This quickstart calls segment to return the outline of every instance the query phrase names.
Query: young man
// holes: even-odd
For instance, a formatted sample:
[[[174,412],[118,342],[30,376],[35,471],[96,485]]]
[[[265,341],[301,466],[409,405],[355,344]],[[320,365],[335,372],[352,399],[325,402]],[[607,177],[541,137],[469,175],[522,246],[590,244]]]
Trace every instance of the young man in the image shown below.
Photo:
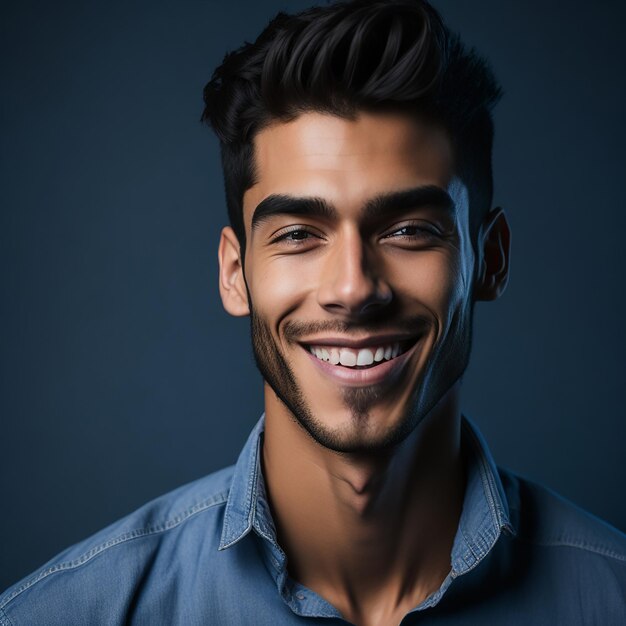
[[[460,410],[461,378],[469,360],[473,303],[497,298],[507,284],[510,231],[503,211],[491,208],[491,109],[500,92],[487,66],[449,33],[434,10],[422,0],[383,0],[330,5],[295,16],[279,15],[255,41],[227,57],[205,90],[205,117],[220,137],[231,226],[224,228],[219,248],[221,297],[229,314],[250,316],[255,358],[265,381],[265,414],[254,429],[236,465],[166,495],[65,553],[5,594],[0,601],[0,624],[360,624],[617,624],[626,622],[626,537],[548,491],[495,466],[484,441]]]

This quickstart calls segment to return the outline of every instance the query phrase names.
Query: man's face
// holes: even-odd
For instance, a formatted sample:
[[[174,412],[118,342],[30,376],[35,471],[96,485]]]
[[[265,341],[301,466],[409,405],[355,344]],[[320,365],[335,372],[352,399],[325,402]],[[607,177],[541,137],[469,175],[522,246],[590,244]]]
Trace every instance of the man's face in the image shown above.
[[[266,381],[301,425],[323,446],[344,452],[380,449],[401,442],[458,379],[467,365],[470,348],[474,257],[470,240],[467,189],[454,173],[451,143],[443,129],[399,114],[361,114],[354,120],[307,112],[290,123],[275,123],[255,136],[256,184],[243,195],[247,243],[244,268],[256,361]]]

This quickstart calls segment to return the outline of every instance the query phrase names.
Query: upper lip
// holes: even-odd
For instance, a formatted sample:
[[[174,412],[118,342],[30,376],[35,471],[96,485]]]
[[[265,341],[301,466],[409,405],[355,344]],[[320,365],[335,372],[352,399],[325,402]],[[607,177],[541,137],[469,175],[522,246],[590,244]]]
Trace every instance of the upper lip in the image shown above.
[[[390,334],[370,336],[360,338],[340,337],[322,337],[299,340],[299,343],[309,346],[320,346],[343,347],[358,349],[391,344],[398,342],[402,342],[419,339],[420,334],[413,334],[409,335],[404,333],[402,334]]]

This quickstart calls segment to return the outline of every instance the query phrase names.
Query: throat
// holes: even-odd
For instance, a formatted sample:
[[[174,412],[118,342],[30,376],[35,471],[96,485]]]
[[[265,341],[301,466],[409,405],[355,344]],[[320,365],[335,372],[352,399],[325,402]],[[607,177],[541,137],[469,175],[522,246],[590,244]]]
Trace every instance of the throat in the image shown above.
[[[369,532],[376,532],[376,528],[382,528],[392,524],[398,516],[398,509],[402,508],[390,490],[387,470],[373,472],[371,468],[365,469],[359,468],[358,470],[345,472],[339,479],[332,484],[333,499],[337,504],[338,514],[345,514],[345,523],[356,526],[362,526]]]
[[[400,444],[374,452],[338,453],[324,447],[308,435],[278,399],[269,401],[266,396],[266,420],[262,459],[269,501],[280,544],[288,558],[290,576],[325,598],[346,615],[372,615],[378,612],[369,604],[373,597],[388,610],[393,595],[394,606],[409,604],[405,613],[427,595],[438,588],[449,572],[452,546],[458,525],[465,484],[460,447],[460,415],[455,404],[438,404]]]

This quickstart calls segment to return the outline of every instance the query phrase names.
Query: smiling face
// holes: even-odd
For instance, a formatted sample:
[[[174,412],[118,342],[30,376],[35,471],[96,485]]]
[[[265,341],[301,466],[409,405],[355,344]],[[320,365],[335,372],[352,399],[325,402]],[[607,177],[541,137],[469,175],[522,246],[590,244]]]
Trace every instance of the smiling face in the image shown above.
[[[289,123],[276,123],[258,133],[255,139],[256,183],[244,194],[244,219],[247,240],[245,263],[241,268],[238,243],[231,229],[224,229],[220,247],[221,291],[225,306],[232,314],[251,314],[254,354],[264,379],[291,414],[320,445],[345,452],[379,449],[401,442],[461,376],[469,360],[475,260],[469,232],[468,195],[465,185],[455,176],[451,144],[444,129],[398,114],[360,114],[354,120],[307,112]]]

